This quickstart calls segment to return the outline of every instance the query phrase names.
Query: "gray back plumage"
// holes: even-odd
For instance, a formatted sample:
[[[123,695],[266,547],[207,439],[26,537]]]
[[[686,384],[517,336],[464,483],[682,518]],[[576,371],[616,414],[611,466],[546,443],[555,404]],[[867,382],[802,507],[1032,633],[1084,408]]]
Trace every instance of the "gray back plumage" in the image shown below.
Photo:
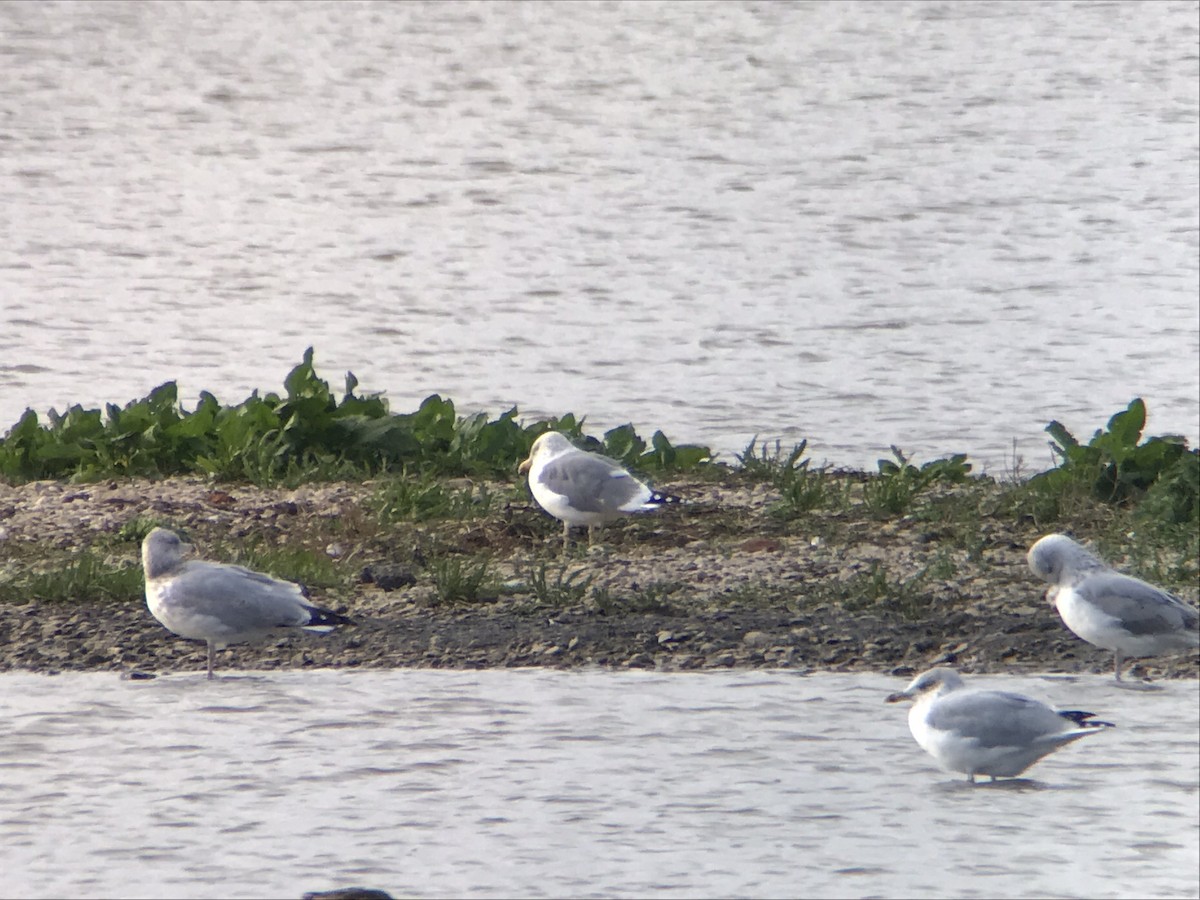
[[[304,599],[300,586],[237,566],[200,561],[191,561],[183,564],[173,578],[169,594],[172,603],[184,607],[193,615],[211,615],[232,632],[246,632],[307,625],[312,617],[311,607]]]
[[[645,487],[615,462],[603,457],[579,451],[552,460],[545,465],[538,479],[539,483],[555,493],[566,497],[573,508],[586,512],[606,513],[617,511],[646,491]]]
[[[1034,699],[1010,692],[965,690],[954,692],[941,698],[931,710],[928,721],[935,729],[951,731],[976,740],[982,748],[1013,746],[1022,747],[1074,728],[1071,722],[1059,716],[1053,709]]]
[[[1120,620],[1124,628],[1134,635],[1156,635],[1174,632],[1195,632],[1200,625],[1200,614],[1179,598],[1144,581],[1110,570],[1087,573],[1073,587],[1078,594],[1108,615]]]

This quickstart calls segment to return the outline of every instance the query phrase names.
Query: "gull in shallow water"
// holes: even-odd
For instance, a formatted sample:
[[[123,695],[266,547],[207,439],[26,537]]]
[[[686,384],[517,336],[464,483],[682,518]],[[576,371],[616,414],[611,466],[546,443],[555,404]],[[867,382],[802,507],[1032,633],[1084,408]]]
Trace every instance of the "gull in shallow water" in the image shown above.
[[[546,432],[534,441],[528,458],[520,463],[518,471],[528,473],[529,485],[535,499],[546,512],[563,522],[563,547],[567,549],[571,526],[588,526],[590,542],[594,540],[595,529],[607,522],[629,514],[657,508],[668,502],[680,502],[678,498],[653,491],[614,461],[606,457],[578,449],[562,433]]]
[[[1033,573],[1052,585],[1047,591],[1047,598],[1057,609],[1065,625],[1080,638],[1098,647],[1113,651],[1115,679],[1121,681],[1122,657],[1144,657],[1184,651],[1200,646],[1200,614],[1182,600],[1142,580],[1117,572],[1084,547],[1063,534],[1052,534],[1039,539],[1028,552],[1028,564]]]
[[[888,695],[887,702],[914,701],[908,717],[910,730],[917,743],[947,770],[964,773],[972,783],[977,775],[989,775],[993,781],[1000,777],[1015,777],[1045,756],[1073,741],[1113,726],[1108,722],[1089,721],[1094,714],[1075,710],[1058,711],[1033,698],[1010,692],[968,689],[957,672],[948,668],[934,668],[919,674],[904,691]]]
[[[144,539],[142,549],[147,604],[154,617],[170,631],[182,637],[206,641],[208,646],[208,678],[213,679],[214,652],[231,644],[259,639],[284,629],[301,628],[325,632],[340,624],[349,624],[351,620],[337,613],[308,604],[303,587],[234,565],[183,559],[191,547],[168,529],[155,528]]]

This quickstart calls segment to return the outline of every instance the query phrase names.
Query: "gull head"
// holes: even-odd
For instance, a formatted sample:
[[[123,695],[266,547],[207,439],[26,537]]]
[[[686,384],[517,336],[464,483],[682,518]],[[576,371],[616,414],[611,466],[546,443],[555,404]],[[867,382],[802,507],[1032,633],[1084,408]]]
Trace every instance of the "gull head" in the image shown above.
[[[1084,547],[1066,535],[1054,533],[1043,537],[1033,544],[1027,554],[1027,559],[1030,570],[1041,579],[1053,584],[1062,582],[1076,572],[1094,568],[1104,568],[1104,563]]]
[[[886,698],[886,702],[891,703],[906,701],[915,701],[927,696],[933,697],[948,693],[963,686],[964,682],[957,672],[951,668],[937,667],[918,674],[903,691],[891,694]]]
[[[193,548],[172,531],[162,528],[155,528],[145,538],[142,545],[142,560],[146,578],[157,578],[170,572],[180,565],[184,558]]]
[[[533,443],[528,458],[521,462],[518,467],[518,472],[524,474],[529,470],[539,456],[550,458],[574,449],[573,445],[563,434],[556,432],[547,432],[539,436]]]

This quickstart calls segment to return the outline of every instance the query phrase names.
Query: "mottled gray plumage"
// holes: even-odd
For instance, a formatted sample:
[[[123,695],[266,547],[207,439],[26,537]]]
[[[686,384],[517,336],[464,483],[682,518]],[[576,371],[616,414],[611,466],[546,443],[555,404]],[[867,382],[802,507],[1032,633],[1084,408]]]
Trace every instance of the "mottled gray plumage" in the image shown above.
[[[208,645],[208,677],[213,678],[214,652],[230,644],[255,640],[293,627],[326,632],[336,625],[350,623],[348,618],[308,603],[303,587],[235,565],[183,559],[191,547],[170,530],[155,528],[144,540],[142,550],[148,607],[157,620],[169,630],[182,637],[206,641]]]

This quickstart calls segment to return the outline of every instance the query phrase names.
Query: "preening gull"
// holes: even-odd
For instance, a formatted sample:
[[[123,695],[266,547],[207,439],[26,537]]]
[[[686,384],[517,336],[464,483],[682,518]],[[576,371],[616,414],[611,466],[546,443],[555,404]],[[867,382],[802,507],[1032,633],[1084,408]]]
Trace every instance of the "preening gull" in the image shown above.
[[[234,565],[183,559],[192,547],[168,529],[155,528],[144,539],[142,549],[147,604],[154,617],[170,631],[182,637],[206,641],[208,646],[208,678],[213,679],[214,651],[233,644],[262,638],[285,629],[298,628],[327,632],[337,625],[352,623],[347,617],[309,604],[302,586]]]
[[[1114,652],[1114,675],[1120,682],[1123,657],[1144,657],[1184,651],[1200,646],[1200,614],[1179,598],[1137,578],[1116,572],[1089,550],[1063,534],[1052,534],[1039,539],[1028,552],[1028,564],[1033,573],[1052,585],[1047,591],[1047,598],[1057,609],[1065,625],[1080,638],[1098,647]]]
[[[904,691],[887,696],[887,702],[915,700],[908,717],[910,730],[917,743],[946,769],[967,774],[969,781],[974,782],[976,775],[989,775],[994,782],[998,777],[1015,777],[1045,756],[1073,741],[1112,726],[1110,722],[1090,721],[1094,713],[1072,710],[1059,711],[1033,698],[1010,692],[968,689],[957,672],[949,668],[934,668],[917,675]]]
[[[651,510],[678,499],[652,490],[611,459],[576,448],[564,434],[548,431],[534,441],[528,458],[520,463],[518,470],[523,473],[527,471],[530,488],[535,499],[546,512],[563,522],[563,547],[568,547],[570,529],[575,526],[588,526],[589,541],[594,540],[595,528],[620,517],[645,510]]]

